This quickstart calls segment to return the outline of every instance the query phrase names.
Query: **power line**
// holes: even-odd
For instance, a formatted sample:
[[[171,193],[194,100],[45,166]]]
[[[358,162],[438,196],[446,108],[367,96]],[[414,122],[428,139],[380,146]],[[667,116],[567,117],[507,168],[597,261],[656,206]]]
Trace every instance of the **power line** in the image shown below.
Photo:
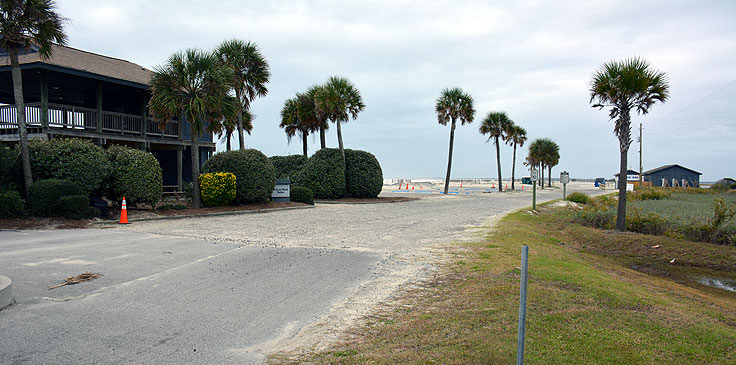
[[[728,83],[724,86],[716,90],[696,101],[676,111],[671,113],[664,117],[656,119],[659,120],[657,121],[667,119],[673,116],[698,104],[719,93],[725,89],[736,83],[736,80],[735,80]]]

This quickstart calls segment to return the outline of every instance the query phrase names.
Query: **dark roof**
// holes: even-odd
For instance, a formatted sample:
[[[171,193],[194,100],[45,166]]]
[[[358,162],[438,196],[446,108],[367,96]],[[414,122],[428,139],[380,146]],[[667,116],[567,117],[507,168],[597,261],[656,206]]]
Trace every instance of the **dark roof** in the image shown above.
[[[696,171],[682,166],[677,164],[668,164],[670,165],[666,165],[653,169],[644,172],[643,175],[650,175],[654,173],[674,167],[679,167],[699,175],[702,175],[702,173]]]
[[[631,169],[627,170],[627,175],[631,175],[635,174],[638,175],[639,173],[638,171],[630,170]],[[619,176],[620,173],[616,173],[616,174],[613,175],[615,176]]]
[[[23,54],[19,54],[19,61],[20,65],[38,63],[44,63],[74,70],[83,71],[112,78],[148,85],[152,74],[152,71],[134,63],[124,60],[101,55],[65,46],[53,45],[52,57],[46,60],[41,60],[39,52],[31,52]],[[10,58],[4,55],[6,52],[0,55],[0,67],[6,66],[10,66]]]

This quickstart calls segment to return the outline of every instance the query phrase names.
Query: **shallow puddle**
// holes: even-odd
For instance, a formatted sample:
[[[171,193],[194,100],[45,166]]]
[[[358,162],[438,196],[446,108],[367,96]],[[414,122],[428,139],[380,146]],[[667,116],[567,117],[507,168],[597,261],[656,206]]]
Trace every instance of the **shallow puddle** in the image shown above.
[[[732,292],[736,292],[736,280],[721,279],[707,278],[701,278],[697,280],[700,283],[712,287],[730,291]]]

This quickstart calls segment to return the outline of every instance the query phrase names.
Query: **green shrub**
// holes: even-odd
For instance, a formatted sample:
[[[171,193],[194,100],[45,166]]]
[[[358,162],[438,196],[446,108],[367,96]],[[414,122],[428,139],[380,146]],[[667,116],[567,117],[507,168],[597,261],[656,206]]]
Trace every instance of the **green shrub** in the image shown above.
[[[330,149],[326,148],[318,151],[310,157],[302,172],[297,178],[295,185],[306,187],[310,189],[313,193],[315,198],[324,198],[329,199],[340,198],[345,195],[345,176],[342,163],[342,155],[338,149]]]
[[[578,213],[575,220],[579,223],[588,226],[595,228],[602,229],[613,229],[615,225],[615,210],[584,209],[584,210]]]
[[[32,213],[37,216],[48,217],[62,216],[63,214],[60,199],[65,196],[86,195],[86,191],[76,183],[70,181],[54,179],[48,179],[46,180],[40,180],[32,184],[29,192],[28,203]],[[86,204],[89,206],[89,202]]]
[[[288,156],[272,156],[268,158],[272,163],[274,167],[276,179],[286,179],[295,180],[306,164],[309,159],[303,155],[290,155]]]
[[[6,191],[0,191],[0,218],[12,218],[19,217],[24,215],[24,202],[19,192],[12,190],[8,190]]]
[[[663,235],[669,228],[669,224],[667,220],[661,216],[654,213],[642,214],[635,209],[631,214],[627,214],[626,221],[626,228],[628,231],[653,235]]]
[[[29,144],[29,151],[34,180],[39,179],[60,179],[75,182],[87,193],[94,191],[101,187],[104,179],[108,176],[110,169],[110,164],[104,150],[88,141],[80,139],[65,139],[52,139],[48,141],[32,140]]]
[[[300,186],[292,186],[290,189],[290,199],[292,202],[296,202],[308,204],[313,205],[314,203],[313,199],[314,197],[313,192],[308,188]]]
[[[671,197],[671,192],[666,190],[663,188],[646,187],[642,187],[632,192],[627,192],[627,199],[636,200],[658,200],[665,199]]]
[[[586,204],[590,203],[590,197],[587,195],[583,193],[579,192],[574,192],[568,195],[567,194],[566,200],[581,204]]]
[[[163,204],[156,207],[156,210],[162,211],[175,210],[182,210],[187,209],[187,206],[182,204]]]
[[[236,176],[236,201],[240,203],[247,203],[267,201],[270,197],[275,185],[275,170],[270,160],[264,154],[257,150],[253,149],[247,149],[217,153],[205,163],[202,169],[202,173],[229,172]]]
[[[144,203],[153,206],[160,200],[163,188],[162,183],[162,170],[158,161],[152,154],[141,150],[115,145],[105,151],[111,166],[111,171],[106,181],[106,193],[109,199],[120,203],[125,196],[127,204],[134,206],[139,203]]]
[[[227,205],[232,202],[236,196],[236,177],[232,173],[226,172],[219,172],[217,173],[207,173],[200,175],[199,179],[202,202],[204,205],[210,207]]]
[[[19,149],[0,146],[0,190],[15,190],[20,192],[24,191],[21,158]]]
[[[345,149],[347,170],[347,182],[348,196],[356,198],[376,198],[380,193],[383,186],[383,178],[381,166],[374,155],[366,151]]]
[[[90,206],[90,201],[88,195],[73,195],[69,196],[63,196],[59,198],[59,212],[62,217],[72,219],[76,219],[91,218],[99,215],[99,211],[95,208]]]

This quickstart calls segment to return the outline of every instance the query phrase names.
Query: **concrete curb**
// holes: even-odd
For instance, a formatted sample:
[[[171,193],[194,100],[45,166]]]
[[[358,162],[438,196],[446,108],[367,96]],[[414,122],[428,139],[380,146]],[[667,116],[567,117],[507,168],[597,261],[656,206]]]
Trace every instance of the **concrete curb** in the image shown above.
[[[0,276],[0,310],[1,310],[9,306],[14,303],[14,298],[12,294],[12,282],[9,278],[4,276]]]
[[[409,200],[404,200],[386,201],[364,202],[360,202],[338,201],[332,201],[318,200],[314,200],[315,205],[316,204],[385,204],[396,203],[409,202],[414,201],[421,198],[417,198],[419,197]]]
[[[129,223],[137,222],[180,219],[191,218],[196,218],[218,216],[249,214],[265,213],[277,211],[314,208],[313,204],[305,206],[286,207],[278,208],[270,208],[254,210],[249,210],[225,212],[208,213],[184,215],[154,217],[146,218],[133,218],[129,219]],[[92,224],[107,225],[115,225],[120,224],[117,222],[97,221]]]

